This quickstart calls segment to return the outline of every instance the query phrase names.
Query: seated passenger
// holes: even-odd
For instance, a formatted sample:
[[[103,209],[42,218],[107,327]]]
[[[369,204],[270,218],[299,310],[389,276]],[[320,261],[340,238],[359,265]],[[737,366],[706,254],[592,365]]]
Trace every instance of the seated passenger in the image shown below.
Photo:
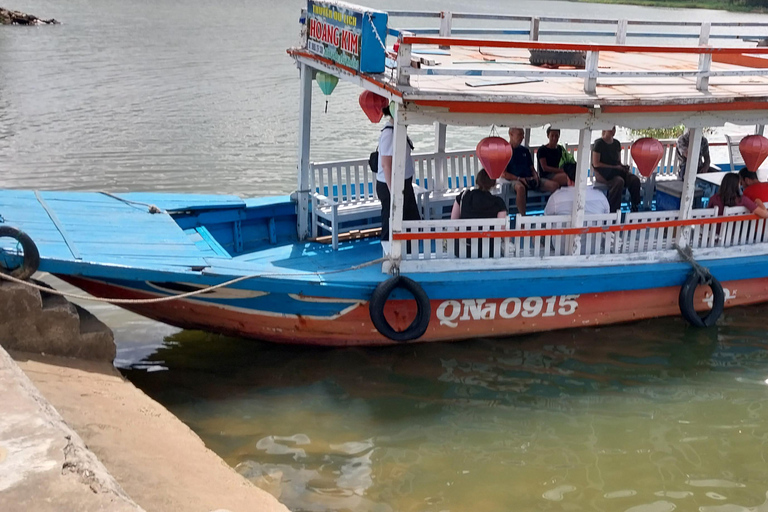
[[[551,192],[559,188],[558,184],[548,179],[540,179],[534,168],[533,161],[529,148],[523,145],[524,132],[522,128],[513,127],[508,130],[510,143],[513,152],[512,157],[502,177],[512,182],[516,195],[516,205],[519,214],[526,216],[527,190],[540,190]]]
[[[743,206],[756,215],[762,218],[768,218],[768,211],[760,199],[755,201],[740,192],[740,177],[735,173],[729,173],[724,176],[717,194],[713,196],[709,199],[709,207],[718,207],[718,212],[721,217],[724,213],[724,207]]]
[[[503,218],[507,215],[506,205],[503,199],[492,194],[491,191],[496,184],[496,180],[490,178],[485,170],[481,168],[476,177],[476,188],[469,190],[465,190],[458,195],[454,203],[451,214],[451,219]]]
[[[573,158],[564,146],[559,144],[560,130],[548,126],[546,132],[549,142],[539,148],[537,152],[538,168],[541,177],[554,181],[560,186],[567,186],[567,177],[563,171],[563,166],[565,163],[574,162]]]
[[[743,195],[756,202],[758,199],[763,202],[768,202],[768,183],[759,181],[757,173],[745,167],[739,171],[740,184],[744,187]]]
[[[629,171],[629,167],[621,163],[621,143],[613,138],[616,130],[614,125],[610,130],[602,130],[602,137],[594,142],[592,149],[592,169],[595,173],[595,180],[608,184],[608,198],[611,213],[620,210],[623,191],[628,188],[631,198],[631,211],[637,211],[641,200],[640,190],[641,184],[640,179]]]
[[[576,170],[576,164],[572,163],[566,163],[563,168],[568,182],[568,187],[563,187],[553,193],[547,202],[544,211],[545,215],[571,215],[576,191],[574,186]],[[610,207],[605,195],[592,187],[586,187],[585,208],[585,213],[590,214],[602,214],[609,213]]]
[[[451,219],[507,218],[507,208],[505,202],[502,198],[492,195],[491,190],[496,184],[496,180],[490,178],[485,170],[481,168],[476,177],[476,188],[464,191],[458,195],[454,203],[451,214]],[[467,257],[471,255],[471,240],[467,239],[466,244]],[[455,255],[460,256],[459,240],[455,242]],[[489,250],[493,254],[494,246],[494,240],[490,239]],[[479,243],[477,257],[483,257],[482,247]]]
[[[679,178],[684,178],[686,168],[688,149],[690,137],[690,129],[687,129],[678,139],[676,149],[680,161],[679,168]],[[704,173],[717,170],[711,167],[709,148],[708,141],[705,137],[701,137],[701,143],[699,157],[699,164],[697,169],[697,173]]]

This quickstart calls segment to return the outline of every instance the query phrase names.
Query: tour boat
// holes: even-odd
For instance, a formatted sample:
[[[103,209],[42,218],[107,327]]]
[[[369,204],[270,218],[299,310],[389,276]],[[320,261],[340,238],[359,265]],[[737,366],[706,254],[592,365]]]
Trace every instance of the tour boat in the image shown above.
[[[39,269],[140,314],[172,325],[286,343],[344,346],[444,341],[601,325],[679,314],[698,326],[712,325],[724,307],[768,302],[768,241],[764,221],[744,210],[703,208],[696,191],[704,176],[689,171],[677,182],[674,140],[625,146],[624,159],[633,172],[643,174],[644,209],[596,215],[585,213],[586,187],[594,181],[589,159],[591,141],[613,125],[635,129],[684,125],[691,129],[687,161],[697,162],[703,129],[734,123],[757,134],[728,145],[755,170],[765,156],[768,141],[761,135],[768,111],[768,48],[710,46],[711,39],[732,38],[727,23],[685,23],[626,20],[584,20],[440,12],[385,12],[335,1],[309,0],[300,20],[302,44],[287,51],[300,70],[297,191],[289,196],[245,199],[236,196],[0,190],[0,263],[19,279]],[[539,128],[546,125],[579,131],[578,144],[569,147],[576,160],[575,198],[570,215],[515,215],[500,219],[449,219],[449,212],[458,193],[472,185],[481,164],[498,173],[497,155],[507,149],[485,142],[465,151],[446,151],[449,126]],[[377,120],[382,105],[390,104],[394,119],[393,191],[403,186],[406,163],[406,126],[434,125],[435,152],[414,155],[414,186],[423,220],[403,220],[403,194],[393,194],[388,241],[370,235],[381,222],[381,209],[367,157],[333,162],[312,162],[310,154],[312,82],[330,94],[337,79],[360,86],[362,114]],[[648,37],[653,24],[665,29],[659,36],[695,39],[696,43],[671,46],[638,45],[627,40]],[[435,27],[405,30],[390,26],[393,18],[435,20]],[[543,28],[567,22],[607,26],[610,30],[577,32]],[[566,33],[581,38],[612,39],[603,43],[545,42],[545,35]],[[495,189],[515,213],[509,185]],[[481,19],[504,23],[505,28],[477,28]],[[474,27],[459,28],[460,20],[473,20]]]

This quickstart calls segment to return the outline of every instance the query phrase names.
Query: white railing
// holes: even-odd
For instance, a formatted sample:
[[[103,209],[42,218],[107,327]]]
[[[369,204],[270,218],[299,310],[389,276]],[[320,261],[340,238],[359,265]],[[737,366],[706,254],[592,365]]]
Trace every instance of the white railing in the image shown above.
[[[403,223],[404,232],[394,236],[396,240],[410,245],[409,251],[402,251],[404,260],[414,262],[434,260],[484,259],[510,262],[551,260],[559,257],[623,255],[672,251],[682,238],[694,249],[722,248],[767,243],[768,239],[765,220],[757,218],[741,207],[726,208],[723,216],[718,216],[716,208],[693,210],[691,220],[678,220],[678,211],[626,213],[622,222],[621,213],[600,215],[585,215],[584,227],[572,229],[569,216],[518,217],[516,229],[507,230],[505,219],[478,219],[455,221],[407,221]],[[423,266],[422,270],[429,270],[429,266]]]
[[[630,37],[649,38],[695,39],[700,37],[702,22],[636,20],[580,18],[568,18],[548,16],[528,16],[497,14],[452,12],[388,10],[390,18],[431,18],[440,20],[440,26],[394,29],[390,28],[388,34],[397,37],[401,31],[422,35],[471,35],[520,36],[532,40],[539,40],[541,36],[569,36],[583,38],[607,37],[619,43]],[[754,22],[710,22],[711,29],[726,28],[724,29],[738,28],[739,33],[712,33],[709,37],[713,39],[724,39],[750,41],[762,39],[768,23]],[[504,22],[502,27],[455,27],[453,21],[462,19]],[[573,29],[578,24],[607,25],[606,29]],[[644,27],[652,27],[682,29],[676,32],[661,31]],[[643,27],[637,31],[629,32],[630,27]],[[745,34],[745,29],[753,29],[751,34]],[[545,29],[544,24],[553,26]]]

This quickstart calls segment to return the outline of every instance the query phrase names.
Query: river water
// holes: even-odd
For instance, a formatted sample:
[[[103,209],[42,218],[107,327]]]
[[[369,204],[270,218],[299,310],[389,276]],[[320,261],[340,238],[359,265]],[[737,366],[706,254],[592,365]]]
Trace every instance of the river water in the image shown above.
[[[286,347],[174,329],[106,306],[88,306],[116,331],[119,365],[131,380],[174,412],[240,473],[276,495],[293,510],[383,511],[614,510],[645,512],[692,510],[711,512],[768,511],[768,346],[764,307],[729,309],[715,329],[693,330],[675,318],[604,328],[547,333],[507,339],[376,349],[333,350]],[[55,27],[0,27],[0,186],[16,188],[214,192],[247,195],[286,194],[295,188],[298,74],[284,50],[297,40],[300,1],[104,0],[18,0],[8,7],[65,22]],[[368,2],[374,7],[662,20],[768,21],[767,16],[547,1],[485,0],[475,1]],[[312,156],[316,160],[366,156],[375,142],[378,128],[368,123],[357,107],[357,88],[339,83],[324,114],[324,98],[315,90]],[[449,148],[468,148],[488,132],[487,128],[449,129]],[[410,132],[419,151],[432,148],[432,130],[417,126]],[[424,26],[425,20],[397,20],[400,26]],[[533,144],[545,139],[540,131],[533,131]]]

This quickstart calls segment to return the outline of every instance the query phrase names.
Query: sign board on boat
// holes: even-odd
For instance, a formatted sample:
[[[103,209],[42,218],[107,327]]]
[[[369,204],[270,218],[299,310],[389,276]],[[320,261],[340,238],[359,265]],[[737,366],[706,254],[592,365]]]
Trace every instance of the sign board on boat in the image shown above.
[[[307,15],[307,50],[354,70],[366,73],[382,73],[385,68],[385,44],[387,31],[387,13],[335,1],[308,0]]]

